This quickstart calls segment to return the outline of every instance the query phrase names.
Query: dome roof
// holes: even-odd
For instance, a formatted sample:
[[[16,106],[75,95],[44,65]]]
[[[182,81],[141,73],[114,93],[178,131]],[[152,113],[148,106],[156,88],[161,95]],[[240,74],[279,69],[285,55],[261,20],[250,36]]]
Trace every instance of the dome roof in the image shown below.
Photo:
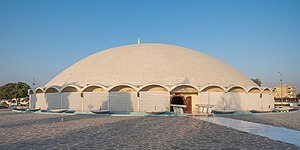
[[[216,84],[224,87],[234,85],[239,85],[246,88],[257,85],[244,75],[230,66],[208,55],[191,49],[173,45],[159,44],[134,44],[130,45],[117,47],[101,51],[85,58],[72,65],[54,78],[45,85],[47,87],[54,85],[60,85],[75,84],[81,86],[97,83],[108,87],[120,84],[129,84],[137,86],[140,86],[151,83],[156,83],[171,87],[181,84],[189,84],[201,87],[210,84]]]

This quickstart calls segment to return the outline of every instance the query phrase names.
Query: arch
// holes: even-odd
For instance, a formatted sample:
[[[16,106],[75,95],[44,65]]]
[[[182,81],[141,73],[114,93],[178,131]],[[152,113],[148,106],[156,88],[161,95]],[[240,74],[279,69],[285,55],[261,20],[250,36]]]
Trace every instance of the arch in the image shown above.
[[[79,87],[75,85],[67,85],[63,87],[62,88],[60,91],[60,93],[67,92],[80,92],[80,87]]]
[[[182,84],[172,87],[170,91],[174,93],[198,93],[199,91],[198,87],[195,86],[190,84]]]
[[[39,87],[35,89],[35,93],[37,94],[41,93],[45,93],[44,92],[43,88]]]
[[[82,92],[106,92],[107,90],[107,88],[105,86],[97,84],[90,84],[92,85],[88,85],[82,89]]]
[[[268,88],[264,88],[263,90],[263,94],[271,94],[272,92],[271,93],[272,90]]]
[[[45,91],[45,93],[59,93],[59,87],[57,86],[52,86],[48,87]]]
[[[248,93],[261,93],[261,89],[259,87],[253,86],[254,87],[250,87],[247,92]]]
[[[109,89],[109,92],[133,92],[137,91],[136,87],[132,86],[134,85],[126,84],[119,84],[115,86],[114,86]]]
[[[165,91],[169,91],[168,87],[165,86],[161,84],[147,84],[143,86],[141,87],[140,87],[138,91],[140,92],[141,91],[145,91],[158,92]]]
[[[34,94],[34,91],[32,89],[28,89],[28,95]]]
[[[239,92],[240,93],[245,92],[246,94],[246,89],[243,87],[239,85],[233,85],[235,86],[230,86],[232,87],[228,88],[227,92]]]
[[[224,92],[227,90],[225,88],[219,85],[213,84],[209,85],[207,85],[201,88],[200,91],[201,92]]]

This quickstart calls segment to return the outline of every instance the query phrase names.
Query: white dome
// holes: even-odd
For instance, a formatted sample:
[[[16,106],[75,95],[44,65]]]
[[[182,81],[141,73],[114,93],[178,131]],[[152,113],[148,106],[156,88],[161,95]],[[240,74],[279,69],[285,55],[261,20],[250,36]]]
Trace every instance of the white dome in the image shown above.
[[[136,86],[140,86],[152,83],[156,83],[170,87],[182,84],[189,84],[200,87],[211,84],[216,84],[224,87],[234,85],[239,85],[248,88],[257,85],[244,75],[230,66],[210,56],[200,52],[187,48],[172,45],[160,44],[133,44],[135,45],[130,45],[113,48],[96,53],[79,61],[62,72],[45,85],[47,87],[54,85],[63,86],[61,85],[75,84],[83,87],[89,84],[101,84],[108,87],[120,84],[130,84]]]

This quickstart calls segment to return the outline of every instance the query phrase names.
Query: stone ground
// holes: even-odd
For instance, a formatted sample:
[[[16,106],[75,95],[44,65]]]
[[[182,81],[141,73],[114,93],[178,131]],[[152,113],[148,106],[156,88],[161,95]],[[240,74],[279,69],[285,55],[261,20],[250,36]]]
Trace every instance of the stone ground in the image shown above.
[[[0,110],[0,149],[91,149],[281,149],[300,149],[299,147],[278,141],[271,140],[267,138],[239,131],[188,117],[105,117],[81,115],[75,115],[71,116],[44,114],[28,113],[18,113],[7,110]],[[64,121],[60,120],[64,117]]]
[[[277,126],[279,127],[283,127],[300,131],[300,111],[295,111],[297,112],[281,113],[271,113],[263,114],[247,115],[231,116],[227,116],[225,117],[236,119],[247,121],[269,125]]]

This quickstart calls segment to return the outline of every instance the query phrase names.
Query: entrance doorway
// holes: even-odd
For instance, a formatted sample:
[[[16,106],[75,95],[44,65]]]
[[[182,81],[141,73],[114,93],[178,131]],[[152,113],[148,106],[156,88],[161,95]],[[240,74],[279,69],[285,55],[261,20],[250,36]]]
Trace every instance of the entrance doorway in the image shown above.
[[[184,105],[184,102],[183,97],[179,96],[174,96],[173,98],[172,96],[171,104],[180,105]]]
[[[186,108],[184,108],[184,112],[187,113],[191,113],[192,111],[192,104],[191,106],[192,101],[192,97],[190,96],[186,97],[186,98],[184,102],[184,105],[186,105]]]
[[[176,95],[171,98],[171,103],[170,101],[171,105],[173,104],[176,105],[184,105],[184,97],[182,96]],[[170,107],[170,111],[173,112],[173,107]]]

